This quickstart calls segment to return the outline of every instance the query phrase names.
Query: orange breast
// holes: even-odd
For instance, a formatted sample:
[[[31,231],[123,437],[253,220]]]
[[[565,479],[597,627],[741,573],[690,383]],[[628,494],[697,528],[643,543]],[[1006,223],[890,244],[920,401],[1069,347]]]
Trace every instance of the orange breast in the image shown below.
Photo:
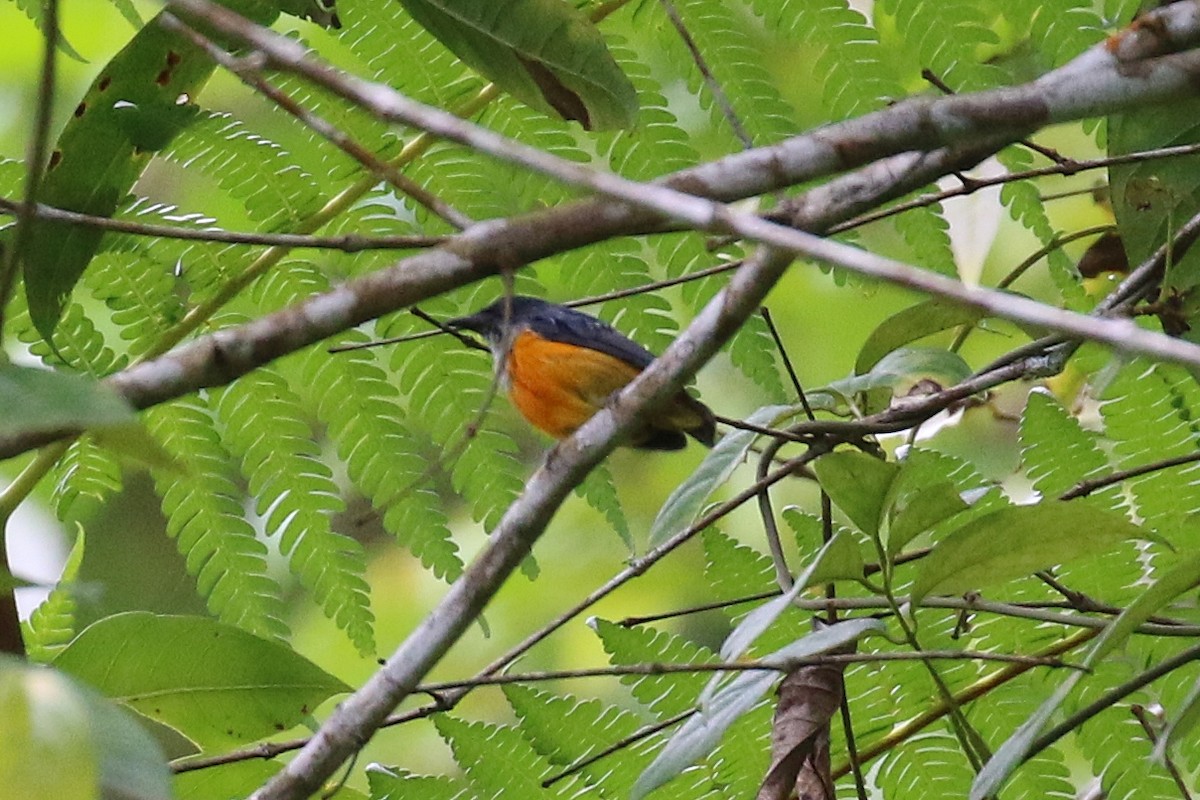
[[[625,362],[603,353],[574,345],[545,339],[533,332],[526,330],[517,335],[509,351],[507,367],[510,397],[515,406],[532,425],[556,438],[569,436],[601,408],[611,394],[629,383],[640,372]]]

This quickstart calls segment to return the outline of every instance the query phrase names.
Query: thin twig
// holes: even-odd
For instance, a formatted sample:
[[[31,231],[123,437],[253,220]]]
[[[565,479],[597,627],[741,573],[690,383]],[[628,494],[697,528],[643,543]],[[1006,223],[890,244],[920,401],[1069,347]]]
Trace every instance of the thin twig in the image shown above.
[[[1070,500],[1087,496],[1100,489],[1134,478],[1155,472],[1200,461],[1200,451],[1149,463],[1141,466],[1123,470],[1115,471],[1105,476],[1083,480],[1059,497],[1060,500]]]
[[[753,147],[753,139],[742,123],[728,96],[710,68],[705,57],[692,36],[672,0],[659,0],[669,20],[684,43],[704,82],[724,118],[744,148],[749,149]]]
[[[417,235],[394,235],[376,236],[351,233],[331,236],[237,232],[212,228],[198,229],[179,226],[137,222],[132,220],[87,214],[37,203],[33,213],[38,218],[133,235],[157,238],[232,244],[337,250],[350,253],[372,250],[415,249],[442,245],[449,239],[445,236]],[[0,197],[0,213],[18,214],[21,205],[9,199]]]
[[[830,235],[843,232],[911,210],[936,204],[955,197],[970,195],[983,189],[1041,177],[1065,175],[1066,171],[1058,164],[990,177],[972,178],[972,185],[966,185],[924,195],[884,208],[868,212],[831,227],[829,231]],[[1073,164],[1072,173],[1154,160],[1189,156],[1200,153],[1200,143],[1147,150],[1134,153],[1078,161]],[[767,218],[773,218],[773,212]]]
[[[423,684],[414,691],[426,693],[439,693],[454,689],[601,677],[610,677],[634,675],[645,676],[695,673],[740,672],[765,670],[787,672],[803,667],[903,661],[918,661],[924,659],[961,661],[965,660],[990,661],[1052,667],[1080,668],[1055,658],[988,652],[949,650],[936,650],[917,653],[904,651],[864,653],[836,653],[779,661],[748,661],[713,663],[649,663],[612,665],[604,667],[522,673],[508,673],[483,676],[460,680]]]
[[[647,726],[611,744],[595,754],[576,761],[559,772],[548,777],[542,783],[543,787],[548,788],[563,779],[577,773],[608,756],[620,751],[659,732],[675,725],[691,717],[696,713],[696,709],[688,709],[659,722]]]

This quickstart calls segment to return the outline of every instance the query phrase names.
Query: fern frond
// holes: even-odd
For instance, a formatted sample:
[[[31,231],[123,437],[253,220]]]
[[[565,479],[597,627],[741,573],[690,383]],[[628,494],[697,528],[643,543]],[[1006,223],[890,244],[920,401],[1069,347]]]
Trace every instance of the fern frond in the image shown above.
[[[29,351],[50,366],[61,367],[97,378],[102,378],[123,368],[129,363],[126,357],[115,352],[107,343],[103,335],[79,303],[69,303],[53,334],[53,349],[46,343],[33,325],[23,293],[17,293],[10,308],[11,324],[19,340],[29,345]]]
[[[474,800],[475,796],[461,780],[445,776],[419,775],[397,767],[385,768],[378,764],[369,764],[365,770],[369,782],[372,800]]]
[[[1091,765],[1092,772],[1101,778],[1101,786],[1107,797],[1117,800],[1130,800],[1143,797],[1166,797],[1178,793],[1178,789],[1160,761],[1150,757],[1153,749],[1140,725],[1129,709],[1130,704],[1152,705],[1157,700],[1154,688],[1146,687],[1092,718],[1076,730],[1074,740]],[[1133,677],[1137,663],[1150,663],[1132,659],[1119,663],[1111,659],[1096,666],[1094,674],[1080,683],[1075,693],[1064,705],[1064,712],[1070,713],[1098,698],[1101,693]],[[1137,640],[1130,640],[1136,653],[1144,658],[1146,654]]]
[[[369,587],[363,578],[366,556],[360,543],[333,530],[332,517],[345,508],[330,470],[321,460],[313,432],[304,421],[299,401],[282,377],[269,367],[253,371],[212,395],[217,419],[223,428],[223,441],[240,460],[251,496],[257,499],[257,513],[264,517],[267,533],[279,536],[279,549],[288,559],[292,571],[364,656],[374,654],[373,618],[369,602]]]
[[[75,440],[55,466],[52,502],[57,517],[64,522],[88,520],[112,497],[120,491],[123,483],[120,463],[112,452],[98,445],[92,437],[85,435]]]
[[[880,37],[887,49],[894,51],[904,63],[906,81],[915,81],[922,69],[930,69],[956,92],[976,91],[1001,85],[1005,77],[1002,70],[985,62],[1000,42],[985,11],[971,2],[958,2],[950,4],[930,4],[920,0],[882,0],[875,6],[876,29],[888,32]],[[889,18],[890,25],[880,25],[879,16]]]
[[[789,393],[784,387],[777,360],[777,347],[762,317],[753,316],[738,330],[732,339],[728,350],[732,364],[758,385],[766,395],[765,400],[769,402],[780,403],[784,402]]]
[[[587,163],[592,160],[591,154],[582,147],[566,121],[542,113],[508,96],[502,96],[490,104],[481,116],[482,124],[510,138],[527,143],[574,162]],[[558,205],[579,194],[578,190],[544,175],[489,159],[483,162],[497,181],[507,178],[513,181],[512,189],[522,210],[544,206]]]
[[[366,770],[367,780],[371,785],[371,800],[473,800],[474,796],[467,784],[457,778],[440,775],[420,775],[392,766],[386,768],[377,764],[368,764]]]
[[[921,267],[941,274],[956,277],[957,267],[951,246],[948,223],[943,215],[941,204],[936,204],[931,206],[914,209],[898,215],[894,219],[896,228],[913,252],[915,263]]]
[[[101,254],[120,254],[134,265],[133,272],[144,271],[154,290],[145,299],[153,299],[155,309],[169,324],[183,313],[184,299],[189,291],[194,297],[205,297],[232,275],[239,274],[256,255],[252,249],[227,244],[125,234],[109,234],[101,242]],[[199,213],[182,211],[177,206],[152,202],[144,198],[134,198],[116,214],[121,219],[204,229],[217,223],[215,218]],[[131,289],[123,285],[126,279],[123,275],[101,278],[90,270],[84,273],[84,282],[90,286],[94,295],[108,302],[108,295]],[[162,296],[170,282],[171,297]],[[113,269],[120,269],[125,262],[115,261]],[[123,326],[133,326],[134,322],[123,322]],[[148,291],[137,286],[137,292]],[[154,266],[141,267],[141,263]]]
[[[1107,389],[1101,409],[1107,434],[1112,440],[1122,468],[1129,468],[1196,451],[1196,435],[1191,423],[1191,410],[1180,408],[1178,395],[1172,391],[1172,385],[1192,378],[1168,368],[1147,366],[1146,362],[1137,360],[1123,368]],[[1128,483],[1138,512],[1147,524],[1165,533],[1173,540],[1187,527],[1186,523],[1200,507],[1200,488],[1195,479],[1200,472],[1200,466],[1188,465],[1176,469],[1156,471]]]
[[[504,694],[520,722],[520,730],[534,748],[552,764],[563,767],[601,752],[612,744],[633,734],[641,725],[634,714],[596,700],[581,700],[569,695],[558,695],[530,686],[512,684],[504,687]],[[642,749],[630,750],[586,767],[583,773],[586,783],[597,788],[610,798],[627,797],[642,769],[650,763],[650,756]]]
[[[1000,195],[1001,203],[1008,208],[1010,216],[1028,230],[1045,246],[1051,245],[1060,233],[1051,222],[1037,186],[1031,181],[1016,181],[1003,185]],[[1052,248],[1046,258],[1047,268],[1056,288],[1069,308],[1080,310],[1087,309],[1089,302],[1074,264],[1061,248]],[[997,158],[1007,169],[1014,172],[1029,169],[1034,163],[1033,155],[1023,148],[1010,147],[998,152]]]
[[[601,513],[622,540],[628,550],[632,553],[635,548],[634,542],[624,510],[620,503],[615,484],[611,473],[603,463],[591,470],[580,485],[576,487],[575,493],[583,498],[590,506]]]
[[[302,366],[305,384],[324,389],[317,405],[317,416],[325,423],[342,459],[346,462],[351,479],[383,514],[384,526],[438,576],[451,580],[461,573],[462,566],[439,499],[431,487],[432,476],[422,442],[401,422],[398,392],[367,350],[331,355],[313,351]],[[367,340],[362,334],[345,334],[330,343],[345,344]]]
[[[455,578],[463,569],[439,498],[432,487],[434,474],[425,455],[426,441],[414,434],[404,421],[399,392],[390,377],[377,365],[374,351],[362,350],[333,354],[313,348],[280,364],[294,391],[311,404],[346,465],[350,479],[383,515],[384,527],[440,577]],[[252,295],[262,304],[290,304],[327,289],[329,280],[311,264],[292,260],[281,265],[256,285]],[[327,345],[365,341],[368,337],[358,332],[349,332],[329,341]]]
[[[277,584],[267,575],[266,550],[243,515],[241,496],[233,482],[229,454],[221,445],[207,404],[202,398],[193,396],[145,411],[146,426],[172,458],[182,467],[183,473],[153,468],[152,474],[167,522],[167,534],[172,537],[210,610],[222,620],[264,637],[285,637],[284,609]]]
[[[339,38],[367,67],[366,72],[371,76],[422,102],[445,108],[482,88],[485,82],[465,66],[443,45],[411,18],[400,3],[383,0],[362,0],[342,12],[343,29]]]
[[[1106,34],[1104,22],[1096,11],[1092,0],[1067,0],[1051,9],[1043,6],[1031,17],[1030,38],[1035,48],[1047,57],[1047,68],[1057,68],[1078,55],[1089,47],[1104,39]]]
[[[669,633],[655,630],[645,626],[626,628],[602,619],[594,619],[592,624],[613,665],[644,663],[693,663],[713,660],[716,656],[712,651]],[[661,718],[667,718],[692,708],[709,677],[701,674],[675,673],[665,675],[625,676],[621,680],[629,685],[634,696]]]
[[[596,135],[596,151],[606,156],[610,170],[634,180],[650,180],[665,174],[693,166],[699,162],[699,153],[691,146],[687,132],[682,129],[665,96],[661,84],[655,80],[649,68],[626,43],[609,41],[610,50],[620,67],[630,79],[637,92],[639,107],[634,131],[606,132]]]
[[[946,798],[967,796],[974,774],[962,754],[956,738],[946,730],[934,728],[901,744],[888,753],[875,775],[875,782],[883,797],[912,797],[916,796]]]
[[[845,0],[753,0],[754,11],[765,19],[768,29],[792,39],[806,49],[819,48],[815,63],[815,74],[819,76],[826,117],[833,122],[879,109],[888,99],[903,96],[903,91],[886,64],[877,33],[869,20]]]
[[[774,568],[770,558],[724,534],[719,529],[710,526],[703,531],[702,536],[705,558],[705,574],[714,597],[721,599],[733,599],[775,589],[775,577]],[[752,604],[733,609],[739,617],[750,611]]]
[[[41,663],[48,663],[78,633],[75,618],[77,606],[74,594],[77,589],[75,585],[85,549],[85,534],[80,527],[76,532],[76,539],[67,558],[59,579],[47,597],[32,613],[22,627],[23,638],[30,660]]]
[[[121,338],[129,342],[128,349],[130,355],[135,357],[144,353],[162,332],[181,319],[185,311],[182,299],[176,291],[176,281],[172,270],[131,253],[100,252],[94,257],[84,277],[84,281],[95,298],[104,302],[110,310],[113,323],[119,327]]]
[[[762,51],[755,39],[762,33],[750,29],[749,20],[737,14],[729,4],[718,0],[685,0],[676,6],[698,48],[704,55],[710,69],[732,104],[735,112],[756,146],[769,145],[797,132],[798,125],[794,110],[783,99],[763,64]],[[661,47],[674,63],[676,74],[687,75],[701,101],[710,111],[718,130],[726,137],[731,137],[730,126],[723,120],[721,110],[706,88],[701,86],[697,69],[689,52],[672,26],[664,24],[660,36]],[[737,149],[742,145],[731,140],[729,149]]]
[[[311,176],[297,166],[282,147],[247,129],[243,123],[228,114],[212,112],[203,114],[192,124],[183,128],[168,147],[160,155],[188,169],[194,169],[212,178],[233,197],[241,200],[249,216],[267,230],[291,230],[321,207],[323,199]]]
[[[450,747],[456,760],[480,795],[485,797],[564,798],[569,797],[561,783],[545,789],[540,782],[551,773],[550,765],[515,728],[476,722],[467,722],[448,715],[438,715],[433,718],[438,732]]]
[[[1097,445],[1097,437],[1083,430],[1075,419],[1053,398],[1041,392],[1034,392],[1029,395],[1022,419],[1021,428],[1022,453],[1026,472],[1044,498],[1053,499],[1086,478],[1092,477],[1108,468],[1108,462]],[[1106,498],[1106,507],[1115,508],[1119,499],[1114,491],[1107,490],[1096,496]]]

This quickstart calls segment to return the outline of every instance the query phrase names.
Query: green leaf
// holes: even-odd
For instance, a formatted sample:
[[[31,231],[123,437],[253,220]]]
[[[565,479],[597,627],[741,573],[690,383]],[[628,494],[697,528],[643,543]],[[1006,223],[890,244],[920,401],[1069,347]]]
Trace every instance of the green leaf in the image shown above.
[[[608,52],[601,35],[584,14],[561,0],[400,0],[412,16],[460,58],[526,104],[578,121],[588,130],[629,127],[637,110],[636,91]]]
[[[833,503],[862,531],[873,537],[878,536],[889,489],[901,469],[898,465],[883,461],[858,451],[840,451],[825,455],[816,461],[813,467],[821,486],[829,495]]]
[[[10,657],[0,655],[0,730],[4,730],[4,746],[0,748],[0,783],[6,796],[68,800],[166,800],[172,796],[165,757],[152,737],[125,712],[56,670],[26,665]]]
[[[742,463],[758,435],[753,431],[736,429],[723,436],[692,475],[675,489],[661,508],[651,527],[648,545],[655,547],[687,528],[695,521],[708,498],[715,489],[726,482],[736,467]],[[784,406],[768,406],[759,409],[749,416],[748,422],[758,426],[769,426],[790,409]]]
[[[1028,575],[1037,570],[1085,556],[1101,554],[1118,542],[1128,539],[1146,539],[1150,535],[1120,514],[1085,505],[1050,501],[1036,505],[1007,508],[973,520],[938,543],[928,557],[921,561],[912,590],[913,603],[932,593],[951,594],[983,588]]]
[[[862,410],[868,413],[883,409],[892,397],[903,397],[919,384],[931,383],[940,389],[957,384],[973,374],[971,368],[957,353],[937,348],[905,348],[901,347],[885,355],[864,375],[858,375],[832,383],[818,391],[822,393],[832,393],[849,399],[861,393],[870,393]],[[887,394],[879,390],[891,390]]]
[[[890,520],[884,542],[886,553],[894,555],[915,537],[948,518],[970,508],[950,481],[915,487],[915,491],[891,499],[888,505],[887,513]]]
[[[116,393],[99,383],[83,376],[62,372],[9,364],[0,365],[0,404],[6,411],[0,418],[0,435],[7,436],[21,433],[52,432],[65,429],[113,426],[131,423],[134,419],[132,409]]]
[[[203,617],[161,616],[143,612],[128,612],[105,618],[86,628],[55,660],[54,665],[86,681],[107,696],[173,728],[202,746],[251,741],[298,724],[324,699],[351,689],[283,644],[262,639],[240,629]]]
[[[979,310],[935,300],[930,300],[908,307],[886,319],[873,330],[861,348],[857,357],[854,370],[857,375],[868,373],[884,357],[903,346],[930,335],[963,325],[973,325],[983,317]]]

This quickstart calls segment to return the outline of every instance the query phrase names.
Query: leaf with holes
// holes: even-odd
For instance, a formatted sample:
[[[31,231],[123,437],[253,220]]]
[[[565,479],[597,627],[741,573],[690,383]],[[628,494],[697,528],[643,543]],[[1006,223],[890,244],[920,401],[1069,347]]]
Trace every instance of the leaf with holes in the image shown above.
[[[146,166],[153,151],[162,147],[190,118],[186,106],[211,75],[216,65],[201,50],[180,34],[171,33],[155,21],[145,26],[101,71],[80,102],[53,147],[38,199],[47,205],[100,216],[112,216]],[[35,223],[21,255],[29,310],[37,330],[49,341],[62,315],[68,297],[96,251],[104,230],[100,228],[40,219]],[[225,4],[261,23],[270,23],[279,12],[253,0],[239,0]]]

